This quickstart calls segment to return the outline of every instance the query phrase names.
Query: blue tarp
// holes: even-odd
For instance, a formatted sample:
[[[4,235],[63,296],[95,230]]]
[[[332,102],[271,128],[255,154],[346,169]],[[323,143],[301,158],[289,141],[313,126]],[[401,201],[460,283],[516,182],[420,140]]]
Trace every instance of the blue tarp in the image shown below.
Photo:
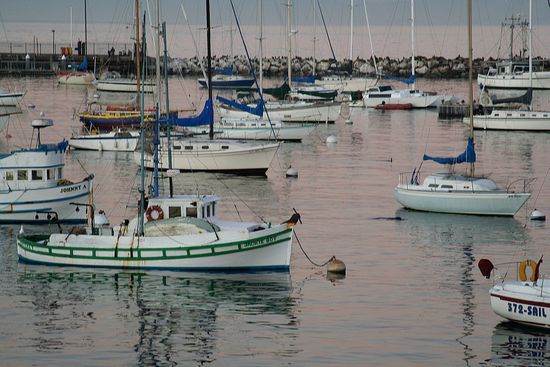
[[[76,69],[80,71],[86,71],[88,68],[88,62],[87,57],[84,57],[82,63],[77,66]]]
[[[443,164],[451,164],[468,163],[472,163],[476,162],[476,155],[475,151],[473,138],[469,138],[467,146],[465,151],[461,154],[456,157],[443,158],[439,157],[431,157],[427,155],[424,155],[423,160],[432,160],[438,163]]]
[[[292,81],[298,83],[307,83],[314,84],[316,79],[315,76],[310,76],[306,77],[292,77]]]
[[[407,84],[408,85],[414,83],[416,79],[416,77],[415,75],[411,75],[409,78],[405,79],[387,74],[386,74],[381,75],[385,78],[402,82]]]
[[[162,124],[168,124],[176,126],[190,127],[213,124],[214,117],[213,112],[213,107],[212,100],[208,99],[205,103],[205,105],[202,111],[199,115],[185,118],[179,118],[164,120],[159,121]]]
[[[223,68],[216,68],[212,69],[212,73],[214,74],[223,75],[232,75],[233,73],[233,67],[231,66]]]
[[[216,96],[217,100],[223,103],[238,109],[255,115],[261,117],[263,116],[264,108],[264,104],[262,100],[255,106],[257,107],[250,107],[246,105],[236,102],[220,96]]]

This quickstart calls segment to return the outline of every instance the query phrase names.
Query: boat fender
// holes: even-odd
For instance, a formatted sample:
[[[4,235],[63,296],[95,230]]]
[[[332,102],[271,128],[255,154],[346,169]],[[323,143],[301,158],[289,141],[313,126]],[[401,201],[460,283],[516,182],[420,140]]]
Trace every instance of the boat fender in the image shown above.
[[[527,276],[526,271],[527,267],[531,267],[531,274],[529,278],[534,283],[537,279],[537,262],[533,260],[525,260],[520,262],[519,267],[518,274],[520,281],[527,281]]]
[[[164,214],[162,209],[161,207],[157,205],[153,205],[153,206],[147,208],[146,213],[147,220],[150,221],[162,220],[164,218]]]

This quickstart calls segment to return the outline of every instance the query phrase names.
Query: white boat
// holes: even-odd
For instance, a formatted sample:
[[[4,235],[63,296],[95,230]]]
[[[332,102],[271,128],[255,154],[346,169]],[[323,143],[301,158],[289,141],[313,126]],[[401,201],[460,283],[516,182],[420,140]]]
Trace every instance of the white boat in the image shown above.
[[[27,92],[9,92],[0,90],[0,106],[15,106],[19,105],[19,104]]]
[[[479,85],[480,85],[487,89],[528,89],[531,85],[529,73],[529,66],[527,62],[507,61],[509,62],[498,63],[496,68],[491,68],[487,74],[478,74],[477,80]],[[532,76],[532,89],[550,89],[550,71],[533,71]]]
[[[122,92],[137,93],[137,83],[136,79],[122,78],[108,78],[106,79],[102,79],[95,82],[96,87],[98,91],[118,92]],[[147,93],[153,93],[155,90],[155,83],[151,81],[141,81],[140,87]]]
[[[223,119],[214,125],[214,133],[218,139],[258,140],[298,141],[300,141],[308,136],[317,126],[313,124],[306,124],[302,125],[294,124],[286,124],[280,121],[255,120],[245,119]],[[196,127],[188,129],[195,134],[200,134],[204,135],[209,133],[209,127]]]
[[[508,320],[525,325],[546,328],[550,328],[550,283],[545,275],[540,274],[541,257],[540,261],[530,260],[525,260],[518,262],[493,265],[488,259],[481,259],[478,265],[483,275],[488,278],[493,274],[494,284],[490,291],[491,307],[496,314]],[[505,274],[495,274],[495,271],[499,265],[506,265],[506,270]],[[516,267],[515,274],[509,274],[510,266]],[[513,279],[506,280],[506,276]]]
[[[335,89],[341,92],[346,92],[365,91],[369,88],[374,87],[378,83],[379,79],[377,78],[355,77],[343,76],[325,76],[315,80],[314,84],[329,89]]]
[[[292,86],[288,96],[291,100],[308,101],[331,101],[335,99],[338,94],[338,89],[333,89],[318,85],[310,84],[294,83]]]
[[[184,171],[202,171],[232,173],[250,175],[265,175],[278,148],[280,143],[253,144],[237,141],[197,139],[187,139],[176,139],[170,142],[172,162],[170,166],[168,145],[165,139],[161,139],[161,143],[158,150],[158,170],[167,170],[172,169]],[[154,152],[148,149],[145,154],[145,168],[154,169]],[[134,155],[137,164],[140,159],[140,155],[137,150]]]
[[[119,129],[117,130],[105,133],[90,133],[73,135],[68,141],[71,148],[76,149],[102,151],[122,151],[127,152],[134,151],[139,141],[140,133],[137,131]]]
[[[475,176],[475,169],[476,155],[474,147],[472,117],[470,117],[470,126],[468,143],[464,152],[458,156],[448,158],[432,157],[425,154],[422,160],[432,160],[440,164],[450,165],[452,171],[457,163],[470,163],[468,175],[460,175],[451,171],[447,173],[429,175],[420,183],[420,168],[411,173],[400,173],[399,178],[399,183],[394,191],[395,199],[406,208],[423,211],[462,214],[485,215],[512,216],[521,208],[530,197],[530,193],[526,192],[528,181],[521,179],[510,182],[505,189],[499,189],[495,182],[485,177]],[[468,0],[469,48],[469,82],[469,106],[473,105],[472,73],[471,6],[472,0]],[[515,189],[516,184],[519,188]]]
[[[371,87],[363,94],[363,100],[364,106],[373,108],[380,104],[391,105],[398,105],[411,104],[413,108],[434,108],[444,103],[455,100],[457,98],[450,96],[439,95],[434,92],[429,92],[412,89],[404,89],[396,90],[390,85]]]
[[[96,80],[95,76],[92,72],[76,71],[60,71],[56,73],[57,80],[60,84],[75,85],[87,85],[91,84]]]
[[[475,115],[473,121],[474,128],[483,129],[506,130],[541,131],[550,131],[550,111],[532,111],[532,103],[527,110],[497,110],[493,109],[489,115]],[[526,77],[528,82],[527,88],[531,88],[531,91],[535,86],[535,81],[532,62],[532,54],[530,50],[529,56],[529,60]],[[532,0],[529,3],[529,48],[531,51],[532,41]],[[549,77],[550,82],[550,73],[548,73]]]
[[[499,110],[493,109],[489,115],[474,115],[473,119],[474,129],[495,130],[511,130],[534,131],[550,131],[550,112],[522,110]],[[469,123],[469,118],[465,118],[462,122]]]
[[[59,234],[41,235],[19,235],[17,239],[17,252],[21,261],[55,265],[122,268],[127,269],[196,270],[218,271],[223,270],[270,270],[275,269],[288,270],[290,265],[293,226],[300,219],[297,212],[289,220],[279,224],[230,222],[219,220],[217,210],[218,197],[211,195],[188,195],[164,197],[158,197],[158,176],[156,178],[152,197],[146,199],[144,183],[145,179],[144,158],[142,154],[141,159],[140,209],[137,217],[113,228],[108,225],[105,217],[100,221],[92,221],[88,229]]]
[[[73,202],[88,203],[92,192],[93,174],[76,183],[68,181],[64,176],[64,160],[68,142],[64,141],[56,144],[41,144],[40,139],[40,131],[34,148],[32,140],[30,149],[23,149],[0,155],[0,223],[49,223],[53,222],[68,223],[86,223],[86,211],[78,211],[76,206],[72,205]],[[33,128],[39,129],[53,125],[52,120],[42,118],[32,121]]]
[[[327,122],[331,123],[336,121],[340,115],[341,104],[334,102],[313,102],[297,101],[293,102],[283,101],[274,101],[272,102],[267,102],[265,106],[268,111],[266,114],[265,109],[263,115],[260,117],[245,111],[240,110],[222,103],[216,105],[218,113],[222,119],[258,119],[267,120],[269,115],[269,119],[285,122],[304,122],[308,123]],[[248,104],[247,106],[252,109],[256,108],[258,104]]]
[[[251,87],[254,82],[253,78],[230,74],[220,74],[212,76],[212,89],[229,89],[246,88]],[[207,82],[205,78],[199,78],[198,81],[201,86],[207,88]]]

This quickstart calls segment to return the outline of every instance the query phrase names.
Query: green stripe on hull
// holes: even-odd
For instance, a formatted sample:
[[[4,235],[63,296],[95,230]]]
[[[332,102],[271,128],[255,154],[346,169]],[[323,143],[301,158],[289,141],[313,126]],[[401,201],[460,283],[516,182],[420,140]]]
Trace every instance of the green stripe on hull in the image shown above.
[[[45,241],[50,236],[28,236],[17,239],[17,246],[26,252],[44,256],[75,259],[122,261],[147,261],[170,260],[187,259],[205,257],[212,257],[253,250],[274,245],[291,240],[292,236],[276,239],[277,237],[292,231],[292,229],[284,229],[286,230],[265,236],[247,240],[211,245],[144,249],[140,248],[125,248],[119,249],[79,247],[49,246],[36,241]],[[130,256],[98,256],[97,253],[108,252],[116,252],[114,251],[126,254],[130,253]],[[151,252],[162,253],[162,256],[142,256]],[[74,252],[91,252],[91,255],[75,255]],[[186,252],[182,255],[168,255],[172,252]],[[237,246],[237,249],[224,250],[224,248]]]

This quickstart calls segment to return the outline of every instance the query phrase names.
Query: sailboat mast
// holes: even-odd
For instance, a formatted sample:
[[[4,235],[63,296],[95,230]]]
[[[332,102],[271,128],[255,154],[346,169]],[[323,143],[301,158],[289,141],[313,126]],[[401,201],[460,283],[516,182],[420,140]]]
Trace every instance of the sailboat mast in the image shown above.
[[[353,59],[353,31],[354,11],[354,1],[352,0],[350,0],[350,5],[351,9],[350,14],[350,36],[349,55],[349,60],[352,61]]]
[[[165,92],[165,96],[166,118],[168,122],[166,125],[166,129],[168,152],[168,168],[170,171],[173,167],[172,162],[171,135],[170,134],[171,127],[169,109],[169,95],[168,72],[168,64],[167,45],[167,41],[166,22],[162,22],[162,30],[164,45],[164,51],[163,68],[164,74]],[[169,176],[169,191],[170,197],[173,197],[173,180],[171,176]]]
[[[263,95],[263,0],[260,0],[259,6],[260,18],[260,24],[259,45],[260,58],[259,61],[259,74],[260,76],[259,81],[259,85],[260,95],[264,96]]]
[[[156,0],[156,39],[157,37],[156,46],[156,64],[155,62],[156,70],[156,91],[157,95],[156,97],[158,114],[159,113],[160,115],[162,98],[161,93],[161,86],[160,63],[160,6],[160,0]]]
[[[316,43],[317,39],[316,32],[316,0],[313,0],[313,69],[312,74],[314,78],[316,74]]]
[[[530,0],[529,3],[529,77],[530,89],[532,90],[533,85],[532,74],[532,67],[533,69],[532,60],[532,0]],[[532,110],[532,100],[531,98],[530,106],[530,110]]]
[[[412,54],[411,63],[413,80],[412,89],[415,89],[415,83],[414,79],[415,75],[415,40],[414,13],[414,0],[411,0],[411,34]]]
[[[287,23],[288,43],[288,47],[287,68],[287,77],[289,86],[291,86],[291,71],[292,53],[291,51],[292,47],[291,40],[292,36],[291,25],[291,8],[292,4],[291,0],[288,0],[287,8]]]
[[[469,81],[468,85],[469,121],[469,135],[472,140],[474,138],[473,119],[473,114],[474,110],[473,105],[473,58],[472,23],[472,0],[468,0],[468,4],[467,8],[468,14],[468,57]],[[470,163],[470,175],[473,177],[475,174],[475,163]]]
[[[135,52],[136,74],[137,96],[138,96],[137,101],[137,107],[139,111],[141,108],[141,102],[139,98],[141,89],[141,66],[140,47],[139,16],[139,0],[135,0],[135,23],[136,21],[135,30]]]
[[[84,12],[85,30],[85,43],[84,52],[82,52],[84,56],[87,56],[87,49],[88,45],[87,40],[87,2],[88,1],[84,0]]]
[[[207,75],[208,97],[211,102],[212,98],[212,88],[211,83],[212,79],[211,58],[211,35],[210,12],[210,0],[206,0],[206,10],[207,32]],[[213,125],[213,121],[210,122],[209,138],[212,140],[214,136]]]
[[[144,163],[145,149],[145,133],[144,100],[144,92],[138,88],[138,99],[141,98],[140,109],[140,137],[141,163],[140,186],[139,190],[140,194],[139,208],[138,225],[138,235],[141,236],[144,234],[145,206],[145,167]],[[143,49],[145,52],[145,15],[144,13],[143,32]],[[144,78],[145,76],[145,67],[141,68]],[[135,20],[139,21],[139,13]]]

